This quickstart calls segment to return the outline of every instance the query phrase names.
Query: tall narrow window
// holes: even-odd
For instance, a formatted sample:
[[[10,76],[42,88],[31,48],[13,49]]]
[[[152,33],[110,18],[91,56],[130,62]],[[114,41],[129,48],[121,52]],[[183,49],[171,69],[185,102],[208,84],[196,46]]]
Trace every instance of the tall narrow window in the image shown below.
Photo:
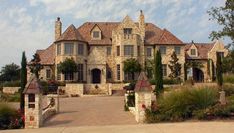
[[[162,65],[163,75],[163,76],[167,76],[167,66],[168,65],[164,64]]]
[[[191,55],[196,55],[196,49],[192,49],[190,50],[191,54],[190,52]]]
[[[46,69],[46,78],[49,79],[51,78],[51,69]]]
[[[111,55],[111,47],[109,45],[107,48],[107,55]]]
[[[59,44],[61,43],[57,44],[57,55],[61,55],[61,44]]]
[[[120,56],[120,46],[117,46],[117,56]]]
[[[120,64],[117,64],[117,80],[120,80]]]
[[[84,44],[78,44],[77,50],[77,54],[80,55],[84,55]]]
[[[164,46],[160,46],[160,50],[159,48],[161,54],[166,54],[166,47]]]
[[[147,57],[151,57],[152,55],[152,48],[147,48]]]
[[[74,45],[71,43],[65,43],[65,53],[64,51],[65,55],[73,55],[73,49]]]
[[[69,72],[68,72],[64,74],[65,78],[65,80],[71,81],[72,79],[73,81],[73,73]]]
[[[181,48],[179,46],[175,46],[177,47],[174,47],[174,50],[177,55],[180,55]]]
[[[83,64],[78,64],[78,81],[83,81]]]
[[[124,55],[127,56],[133,56],[134,55],[133,46],[134,45],[125,45],[124,48]]]

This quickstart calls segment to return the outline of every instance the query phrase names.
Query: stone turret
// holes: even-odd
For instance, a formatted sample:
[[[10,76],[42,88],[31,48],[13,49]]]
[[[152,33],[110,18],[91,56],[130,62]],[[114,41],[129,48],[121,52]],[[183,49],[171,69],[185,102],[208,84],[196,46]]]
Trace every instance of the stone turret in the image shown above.
[[[60,17],[57,17],[57,20],[55,22],[55,40],[56,40],[61,36],[62,30],[62,24],[60,20]]]
[[[145,22],[144,15],[142,10],[140,10],[139,23],[139,28],[141,32],[142,41],[143,39],[144,41],[145,33]]]

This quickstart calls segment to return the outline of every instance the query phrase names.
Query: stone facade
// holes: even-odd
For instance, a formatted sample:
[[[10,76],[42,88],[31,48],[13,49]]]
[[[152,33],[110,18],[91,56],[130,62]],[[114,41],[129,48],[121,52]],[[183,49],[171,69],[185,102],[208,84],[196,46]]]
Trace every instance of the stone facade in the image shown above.
[[[223,51],[225,56],[227,52],[222,43],[218,43],[209,47],[210,48],[207,52],[205,47],[198,48],[194,44],[189,49],[196,49],[196,54],[193,59],[190,51],[186,47],[190,44],[184,43],[171,33],[165,29],[162,30],[153,24],[145,22],[145,17],[142,11],[141,11],[137,22],[134,22],[128,15],[120,22],[87,22],[77,28],[73,25],[69,26],[61,35],[62,27],[61,29],[62,24],[59,18],[55,23],[55,42],[51,45],[54,46],[53,51],[46,51],[49,53],[55,53],[52,61],[48,62],[46,67],[43,68],[40,75],[42,79],[48,80],[46,69],[52,69],[52,78],[62,81],[68,80],[64,74],[58,73],[57,68],[58,64],[68,58],[73,58],[76,63],[82,65],[82,69],[78,72],[73,74],[73,79],[68,79],[79,83],[96,84],[100,84],[113,83],[120,83],[129,79],[123,71],[125,59],[135,58],[141,65],[144,69],[147,61],[153,59],[155,52],[163,47],[165,52],[161,52],[162,56],[162,63],[164,66],[164,78],[167,78],[171,72],[168,65],[172,54],[175,50],[181,66],[180,77],[183,81],[185,73],[184,70],[184,65],[186,61],[195,59],[202,63],[204,66],[201,71],[204,73],[203,80],[207,81],[211,78],[208,72],[207,59],[211,59],[215,61],[215,56],[217,51]],[[48,61],[48,59],[44,54],[42,60]],[[204,55],[205,52],[206,56],[201,58],[196,58],[197,56]],[[82,47],[78,46],[82,45]]]

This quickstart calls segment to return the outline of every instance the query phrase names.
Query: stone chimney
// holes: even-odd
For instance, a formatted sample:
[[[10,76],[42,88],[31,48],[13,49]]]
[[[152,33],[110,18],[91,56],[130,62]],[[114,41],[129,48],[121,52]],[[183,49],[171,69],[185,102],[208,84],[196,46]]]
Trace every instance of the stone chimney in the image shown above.
[[[61,36],[62,30],[62,24],[60,20],[60,17],[57,17],[57,20],[55,22],[55,40],[56,40]]]
[[[145,33],[145,22],[144,15],[142,10],[140,10],[139,23],[139,28],[141,32],[141,36],[144,41]]]

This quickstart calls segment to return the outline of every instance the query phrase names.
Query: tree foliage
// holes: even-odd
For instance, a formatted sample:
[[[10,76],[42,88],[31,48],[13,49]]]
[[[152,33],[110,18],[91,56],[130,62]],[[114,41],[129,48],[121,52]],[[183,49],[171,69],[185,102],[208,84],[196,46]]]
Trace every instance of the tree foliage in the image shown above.
[[[181,70],[181,64],[179,64],[179,58],[178,60],[176,53],[175,52],[175,50],[171,56],[171,60],[169,61],[169,65],[168,65],[171,71],[171,74],[170,72],[169,77],[173,78],[174,79],[179,77],[181,73],[180,74]]]
[[[217,83],[219,87],[222,87],[223,83],[222,68],[222,64],[221,57],[217,52],[216,54],[217,59],[216,66],[216,71]]]
[[[210,33],[210,38],[212,38],[212,40],[221,38],[222,37],[230,37],[231,41],[232,39],[232,44],[234,44],[234,0],[226,0],[225,5],[224,7],[212,7],[211,10],[208,11],[208,13],[211,17],[212,20],[216,20],[218,24],[222,26],[223,27],[222,30],[216,31],[212,31],[211,35]]]
[[[154,91],[157,96],[163,91],[163,79],[162,64],[162,60],[161,55],[159,51],[157,51],[155,57],[154,56],[155,68],[155,75],[154,73],[155,77],[154,75],[155,81],[155,87]]]
[[[33,56],[33,59],[31,61],[29,66],[31,73],[35,74],[36,77],[39,78],[39,73],[40,71],[43,67],[40,62],[41,61],[40,57],[36,52]]]
[[[13,63],[9,64],[8,64],[2,67],[0,74],[0,77],[1,81],[12,81],[19,80],[20,78],[20,67],[17,65]]]
[[[135,76],[136,71],[137,72],[140,72],[141,70],[141,66],[139,62],[135,59],[133,58],[128,58],[130,59],[126,59],[123,63],[124,63],[123,71],[126,73],[131,73],[132,77],[133,80]]]
[[[223,58],[223,63],[222,61],[223,68],[223,72],[226,73],[234,73],[234,49],[233,49],[231,50],[230,50],[227,56]]]
[[[22,111],[24,108],[24,98],[23,91],[27,83],[27,67],[26,69],[27,65],[27,60],[25,54],[25,52],[22,53],[21,67],[21,71],[20,76],[21,82],[20,97],[20,107]]]
[[[78,71],[78,67],[73,58],[66,58],[64,61],[58,64],[58,72],[60,72],[64,74],[67,73],[73,73]]]

